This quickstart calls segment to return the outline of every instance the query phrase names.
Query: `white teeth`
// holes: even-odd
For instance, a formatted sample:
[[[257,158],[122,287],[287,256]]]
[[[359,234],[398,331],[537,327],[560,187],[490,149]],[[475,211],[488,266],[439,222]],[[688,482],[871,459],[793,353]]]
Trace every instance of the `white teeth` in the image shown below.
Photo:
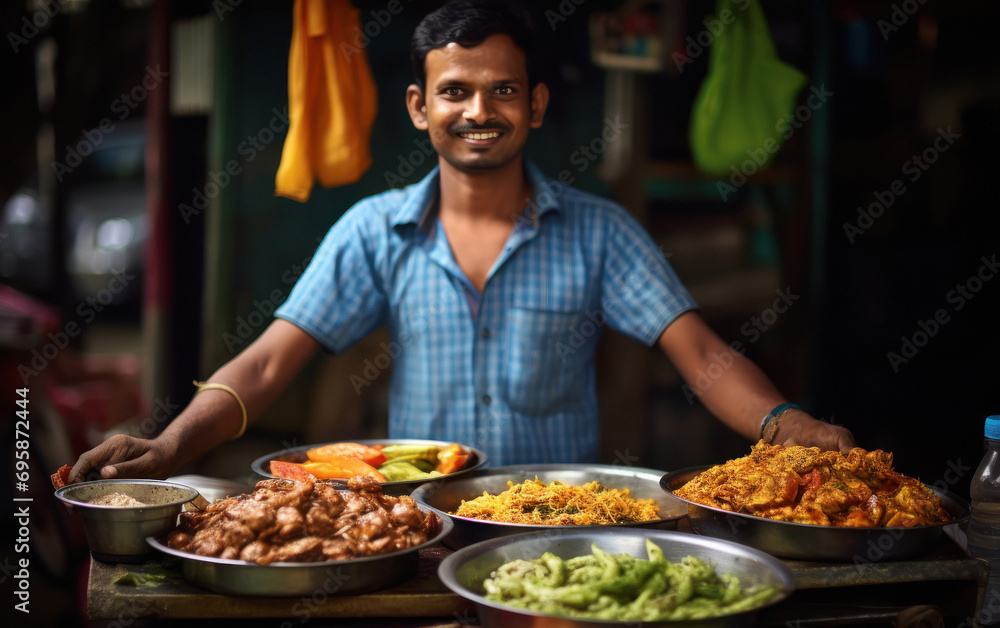
[[[498,132],[490,132],[488,133],[464,133],[460,134],[462,137],[475,140],[490,139],[499,137],[500,133]]]

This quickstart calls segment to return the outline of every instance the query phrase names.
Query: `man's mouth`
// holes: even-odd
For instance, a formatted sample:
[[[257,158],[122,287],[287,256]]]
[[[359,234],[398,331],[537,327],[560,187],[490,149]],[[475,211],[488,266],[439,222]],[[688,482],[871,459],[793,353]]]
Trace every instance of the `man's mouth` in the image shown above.
[[[461,138],[476,140],[484,140],[498,138],[502,133],[498,131],[490,131],[488,132],[462,132],[458,134]]]

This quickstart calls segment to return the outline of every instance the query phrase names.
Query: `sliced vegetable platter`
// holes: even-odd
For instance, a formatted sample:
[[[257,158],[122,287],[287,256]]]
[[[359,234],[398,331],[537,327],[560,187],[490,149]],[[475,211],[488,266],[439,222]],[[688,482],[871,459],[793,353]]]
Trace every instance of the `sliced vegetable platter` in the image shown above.
[[[409,439],[363,439],[301,446],[279,451],[260,457],[251,464],[253,471],[264,477],[294,479],[325,480],[346,485],[348,479],[357,475],[367,475],[379,481],[385,493],[391,495],[408,494],[418,486],[426,482],[462,474],[484,466],[487,458],[485,453],[473,447],[449,441]]]

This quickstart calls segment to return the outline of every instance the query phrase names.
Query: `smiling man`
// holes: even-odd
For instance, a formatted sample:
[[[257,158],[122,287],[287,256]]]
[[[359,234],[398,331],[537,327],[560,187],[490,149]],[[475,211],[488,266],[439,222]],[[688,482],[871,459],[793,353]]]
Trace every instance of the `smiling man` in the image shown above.
[[[644,230],[621,206],[601,198],[555,184],[521,155],[531,129],[541,126],[550,94],[534,73],[531,29],[523,14],[502,3],[452,2],[426,17],[415,31],[411,53],[417,81],[406,91],[406,105],[415,127],[427,131],[439,157],[437,167],[420,183],[361,200],[332,227],[307,269],[267,330],[248,348],[212,375],[210,383],[155,440],[117,435],[82,456],[69,477],[78,482],[90,468],[101,468],[102,477],[166,477],[243,429],[272,402],[319,349],[340,353],[384,324],[389,330],[394,361],[389,403],[389,435],[393,438],[429,438],[465,443],[486,450],[491,464],[597,461],[599,429],[594,360],[600,330],[605,325],[664,351],[689,383],[700,373],[722,371],[709,387],[699,387],[700,398],[715,416],[752,441],[813,445],[846,452],[855,444],[850,431],[817,420],[788,402],[758,368],[712,333],[698,313],[696,304]]]

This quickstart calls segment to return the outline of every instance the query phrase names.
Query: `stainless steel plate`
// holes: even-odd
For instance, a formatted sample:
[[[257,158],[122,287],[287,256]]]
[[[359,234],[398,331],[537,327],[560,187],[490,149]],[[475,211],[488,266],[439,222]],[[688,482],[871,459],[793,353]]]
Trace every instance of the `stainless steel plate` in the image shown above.
[[[687,515],[686,505],[675,497],[665,494],[658,484],[663,472],[646,468],[606,465],[560,464],[506,466],[479,470],[465,475],[428,483],[416,489],[411,495],[417,502],[453,519],[455,531],[443,541],[444,545],[454,549],[492,538],[544,529],[566,529],[566,526],[551,526],[492,522],[450,514],[458,508],[463,500],[470,500],[484,493],[497,494],[508,489],[508,482],[519,483],[536,477],[543,482],[559,481],[571,485],[581,485],[595,480],[608,488],[627,489],[635,499],[653,499],[659,507],[660,518],[652,521],[611,526],[581,526],[585,528],[611,527],[618,528],[630,527],[675,529],[679,519]]]
[[[251,465],[253,471],[266,478],[276,478],[270,471],[270,462],[277,459],[294,462],[303,462],[307,460],[306,452],[311,449],[334,443],[323,443],[295,447],[268,454],[253,461]],[[426,440],[412,439],[364,439],[349,441],[370,446],[380,444],[384,445],[413,444],[433,445],[445,447],[451,445],[453,441]],[[466,445],[462,445],[471,456],[464,467],[457,472],[440,477],[452,477],[465,474],[486,465],[487,455],[483,451]],[[399,481],[382,483],[383,493],[392,496],[408,495],[419,486],[429,480],[418,480],[414,481]],[[342,489],[347,489],[346,481],[332,480],[324,480]]]
[[[453,525],[449,518],[442,516],[442,528],[439,534],[422,544],[394,552],[368,557],[335,561],[293,563],[289,562],[261,565],[246,561],[208,557],[167,547],[163,537],[148,537],[147,541],[155,550],[180,559],[183,576],[193,584],[218,593],[231,595],[284,596],[309,595],[320,592],[327,596],[365,593],[394,586],[416,576],[419,550],[436,544],[452,531]],[[425,514],[429,509],[417,505]]]
[[[142,563],[153,551],[146,542],[147,536],[160,534],[173,528],[184,505],[199,496],[197,490],[185,485],[157,480],[123,479],[119,480],[98,480],[67,485],[56,490],[54,496],[72,507],[82,520],[91,555],[99,561],[109,563]],[[122,507],[93,504],[93,500],[116,493],[124,494],[145,503],[141,506]]]
[[[499,604],[485,599],[482,583],[498,566],[517,559],[536,559],[546,550],[564,559],[592,554],[591,544],[595,543],[610,554],[626,553],[644,559],[647,555],[645,543],[648,538],[660,547],[668,560],[675,562],[691,554],[713,565],[718,573],[733,573],[747,586],[758,584],[777,584],[781,590],[768,604],[745,612],[699,621],[667,622],[643,622],[642,626],[648,628],[672,626],[752,626],[759,609],[780,602],[794,591],[795,581],[790,568],[772,556],[736,543],[673,531],[626,528],[567,528],[563,527],[484,541],[457,551],[441,562],[438,573],[441,580],[452,591],[476,604],[478,618],[485,628],[505,628],[509,626],[530,626],[534,628],[579,628],[618,626],[638,626],[636,622],[585,620],[552,617]]]
[[[856,562],[877,562],[910,558],[924,554],[935,548],[946,526],[964,523],[971,514],[968,503],[946,490],[930,487],[941,499],[945,509],[955,517],[953,522],[908,528],[846,528],[779,521],[702,505],[676,496],[673,492],[712,465],[677,470],[666,474],[661,479],[662,490],[687,504],[689,522],[692,530],[705,535],[742,543],[780,557],[805,560]]]
[[[173,482],[194,488],[210,503],[228,497],[252,492],[254,487],[243,483],[216,477],[193,474],[186,474],[167,478],[168,482]]]

